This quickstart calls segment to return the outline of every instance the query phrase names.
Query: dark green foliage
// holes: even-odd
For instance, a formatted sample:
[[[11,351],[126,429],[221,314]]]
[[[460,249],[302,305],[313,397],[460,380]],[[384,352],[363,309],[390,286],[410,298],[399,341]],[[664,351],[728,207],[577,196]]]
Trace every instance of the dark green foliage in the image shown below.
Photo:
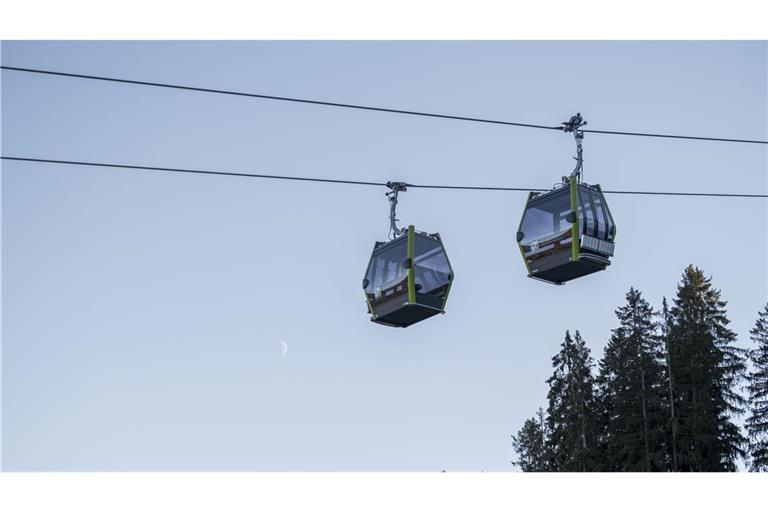
[[[593,471],[598,469],[599,459],[597,454],[598,446],[598,419],[592,371],[593,360],[580,334],[577,330],[573,339],[567,331],[559,353],[553,357],[554,374],[546,381],[549,385],[547,418],[548,432],[547,447],[553,453],[547,468],[554,471]]]
[[[671,370],[674,377],[673,395],[677,428],[677,463],[680,471],[735,471],[737,458],[744,456],[745,439],[731,417],[744,412],[744,400],[738,393],[739,382],[745,372],[744,351],[734,346],[736,335],[729,329],[725,309],[726,302],[720,299],[720,292],[711,287],[710,278],[705,278],[701,270],[690,265],[684,272],[674,303],[669,312],[668,344]]]
[[[544,413],[541,407],[537,412],[537,417],[527,419],[518,434],[512,437],[514,450],[518,455],[518,460],[512,463],[517,466],[524,472],[538,472],[545,471],[547,467],[547,451],[545,443],[546,441]]]
[[[764,310],[760,312],[755,326],[750,332],[750,337],[753,343],[753,347],[750,351],[750,357],[753,367],[748,377],[748,389],[750,401],[750,414],[746,422],[747,429],[750,441],[750,469],[754,471],[768,471],[768,303]]]
[[[516,464],[525,471],[734,471],[738,458],[745,458],[748,446],[752,457],[750,469],[768,472],[768,304],[751,332],[754,347],[750,354],[755,369],[749,374],[750,416],[746,421],[751,443],[743,435],[733,419],[746,411],[747,403],[738,391],[746,372],[746,351],[735,346],[736,336],[729,328],[724,302],[700,269],[690,266],[683,272],[672,307],[663,299],[661,321],[657,321],[653,309],[637,290],[630,289],[626,297],[627,303],[615,311],[620,324],[613,332],[600,362],[597,380],[593,377],[590,353],[577,330],[573,339],[567,331],[560,351],[553,359],[554,374],[549,379],[547,418],[529,419],[513,440],[519,459]]]
[[[669,418],[666,403],[668,391],[664,361],[665,354],[652,307],[641,297],[641,293],[632,288],[626,296],[627,303],[615,311],[620,326],[613,331],[600,364],[600,371],[598,379],[599,394],[602,411],[602,471],[664,471],[668,469],[668,456],[666,444],[666,430]]]

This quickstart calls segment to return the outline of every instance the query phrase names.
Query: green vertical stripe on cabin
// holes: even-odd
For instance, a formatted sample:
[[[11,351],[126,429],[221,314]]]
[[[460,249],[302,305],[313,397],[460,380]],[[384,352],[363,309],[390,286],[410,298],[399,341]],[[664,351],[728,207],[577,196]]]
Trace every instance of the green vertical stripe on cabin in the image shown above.
[[[577,176],[571,176],[569,180],[571,209],[575,218],[575,220],[571,227],[572,233],[572,250],[571,261],[578,261],[579,257],[579,227],[577,187]]]
[[[408,270],[407,280],[408,294],[408,302],[412,304],[416,302],[415,277],[414,261],[415,245],[415,229],[413,225],[409,225],[407,235],[407,257],[410,264]]]

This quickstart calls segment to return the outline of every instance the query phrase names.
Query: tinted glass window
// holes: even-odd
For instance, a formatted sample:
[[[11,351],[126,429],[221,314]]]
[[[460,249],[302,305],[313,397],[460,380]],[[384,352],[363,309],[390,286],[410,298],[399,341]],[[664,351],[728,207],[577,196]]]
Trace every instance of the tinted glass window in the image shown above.
[[[608,240],[612,241],[614,237],[610,234],[614,228],[614,222],[610,210],[603,196],[603,207],[607,216],[608,222],[606,231]]]
[[[521,228],[523,235],[520,244],[529,244],[533,241],[542,242],[571,228],[571,224],[566,221],[566,217],[571,210],[569,190],[565,188],[553,196],[542,201],[537,201],[526,210]]]
[[[415,281],[417,292],[426,294],[446,285],[449,283],[449,277],[450,269],[447,258],[441,244],[434,240],[425,239],[417,235],[415,239],[414,267]]]
[[[377,251],[369,267],[367,277],[369,282],[366,291],[376,296],[386,289],[396,284],[406,277],[407,271],[405,267],[405,262],[407,255],[407,249],[404,237],[391,247],[386,247],[382,250]]]
[[[606,217],[603,209],[602,202],[602,195],[593,191],[591,192],[595,207],[595,213],[597,217],[597,228],[598,226],[597,236],[602,239],[607,239],[606,224]]]
[[[595,235],[595,217],[591,202],[589,190],[585,188],[579,187],[579,197],[581,205],[583,208],[583,214],[581,217],[585,224],[582,231],[588,235],[593,236]]]

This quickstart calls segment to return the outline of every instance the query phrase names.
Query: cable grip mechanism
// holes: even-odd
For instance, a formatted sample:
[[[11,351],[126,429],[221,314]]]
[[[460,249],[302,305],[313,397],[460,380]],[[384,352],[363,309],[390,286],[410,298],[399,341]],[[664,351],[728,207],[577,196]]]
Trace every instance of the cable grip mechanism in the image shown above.
[[[569,121],[562,123],[564,132],[569,133],[573,133],[577,148],[577,154],[574,158],[577,162],[575,167],[569,176],[570,177],[576,176],[579,182],[581,182],[583,171],[583,153],[582,142],[585,134],[579,129],[583,126],[587,125],[587,123],[582,117],[580,113],[576,113],[576,115],[572,116]]]
[[[389,217],[390,221],[390,238],[394,238],[404,233],[405,229],[398,228],[397,223],[399,219],[396,218],[396,208],[398,200],[398,193],[407,191],[407,184],[403,182],[390,182],[386,182],[386,186],[391,190],[385,194],[388,198],[390,206],[390,213]]]

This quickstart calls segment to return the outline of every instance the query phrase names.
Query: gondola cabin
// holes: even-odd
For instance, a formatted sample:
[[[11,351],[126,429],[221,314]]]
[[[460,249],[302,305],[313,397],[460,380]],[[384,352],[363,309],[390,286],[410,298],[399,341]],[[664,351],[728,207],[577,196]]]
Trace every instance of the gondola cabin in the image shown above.
[[[530,277],[552,283],[559,284],[605,269],[614,253],[614,244],[616,228],[611,214],[599,185],[580,184],[576,176],[570,176],[563,186],[544,193],[533,193],[529,195],[517,235],[517,241]]]
[[[371,320],[377,323],[397,327],[406,327],[436,315],[443,313],[453,278],[453,272],[439,234],[429,234],[415,231],[414,226],[409,226],[402,235],[388,242],[376,242],[363,282],[366,299]]]

